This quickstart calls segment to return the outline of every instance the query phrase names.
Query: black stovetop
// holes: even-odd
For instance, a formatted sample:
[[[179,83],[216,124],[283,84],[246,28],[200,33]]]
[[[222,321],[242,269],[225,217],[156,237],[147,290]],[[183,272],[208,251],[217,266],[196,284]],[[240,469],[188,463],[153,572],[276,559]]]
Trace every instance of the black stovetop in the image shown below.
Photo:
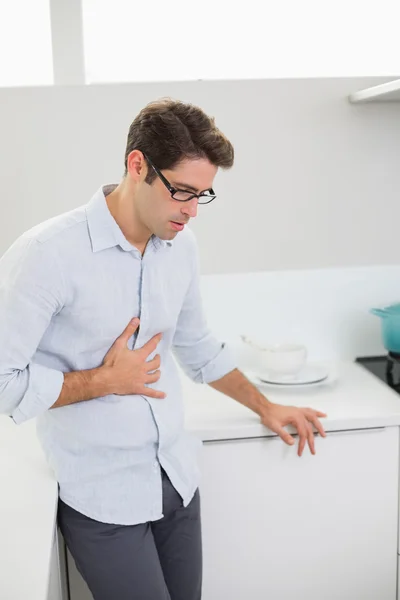
[[[386,355],[370,357],[358,357],[356,361],[395,390],[396,392],[400,394],[400,355],[396,354],[396,355],[390,353]]]

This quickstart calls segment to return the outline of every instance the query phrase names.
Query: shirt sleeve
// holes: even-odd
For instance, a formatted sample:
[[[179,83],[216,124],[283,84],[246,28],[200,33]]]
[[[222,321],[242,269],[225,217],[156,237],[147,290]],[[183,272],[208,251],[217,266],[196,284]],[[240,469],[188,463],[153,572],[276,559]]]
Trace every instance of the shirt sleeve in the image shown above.
[[[52,318],[63,307],[63,293],[62,276],[55,262],[54,250],[49,249],[48,245],[22,235],[0,259],[0,412],[12,417],[17,424],[35,417],[50,408],[57,399],[61,391],[64,379],[64,373],[35,363],[34,356],[42,338]]]
[[[194,381],[198,383],[209,383],[219,379],[237,367],[232,354],[224,343],[216,339],[208,328],[202,304],[200,289],[199,260],[197,246],[194,241],[193,264],[193,270],[191,280],[178,320],[173,342],[173,352],[185,373]]]

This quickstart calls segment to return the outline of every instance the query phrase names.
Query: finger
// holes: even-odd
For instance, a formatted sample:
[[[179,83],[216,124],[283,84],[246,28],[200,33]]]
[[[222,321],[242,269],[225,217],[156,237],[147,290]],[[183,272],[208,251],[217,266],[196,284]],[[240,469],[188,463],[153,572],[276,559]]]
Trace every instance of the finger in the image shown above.
[[[154,351],[161,340],[162,336],[161,332],[151,338],[148,342],[146,342],[140,350],[146,357],[150,355]]]
[[[292,446],[295,442],[294,438],[283,428],[282,427],[278,427],[274,430],[284,442],[289,445]]]
[[[326,417],[329,416],[325,413],[318,411],[314,411],[315,414],[319,417]]]
[[[310,423],[307,423],[308,437],[307,436],[308,441],[309,449],[310,447],[311,454],[315,455],[315,443],[314,434]]]
[[[318,417],[327,417],[327,414],[320,411],[318,411],[309,407],[306,408],[302,410],[307,414],[312,414]]]
[[[160,379],[161,372],[158,370],[153,373],[147,375],[145,383],[147,384],[152,383],[154,383]]]
[[[308,420],[313,424],[316,429],[320,434],[322,437],[326,437],[326,433],[321,423],[318,418],[314,415],[310,414],[312,415],[308,416]]]
[[[167,395],[163,392],[144,386],[142,394],[143,395],[154,398],[160,399],[164,399]]]
[[[117,339],[122,341],[122,342],[126,344],[129,340],[138,327],[140,322],[139,318],[133,318],[129,323],[125,329],[122,333]]]
[[[147,372],[153,371],[159,368],[161,364],[160,354],[159,356],[158,354],[151,360],[147,361],[145,365],[146,371]]]
[[[303,453],[304,449],[307,439],[307,435],[300,435],[299,437],[298,456],[301,457]]]
[[[308,438],[308,432],[306,424],[306,421],[297,421],[294,423],[298,431],[299,435],[299,440],[298,453],[299,457],[301,457],[304,450],[304,448]]]

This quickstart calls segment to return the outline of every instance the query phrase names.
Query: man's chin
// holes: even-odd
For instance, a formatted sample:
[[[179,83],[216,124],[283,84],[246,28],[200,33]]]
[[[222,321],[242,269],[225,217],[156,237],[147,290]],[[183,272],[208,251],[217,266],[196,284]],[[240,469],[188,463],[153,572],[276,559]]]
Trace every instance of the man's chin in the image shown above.
[[[156,234],[161,240],[166,241],[173,240],[179,232],[170,230],[168,231],[169,230],[165,231],[165,230],[158,235]]]

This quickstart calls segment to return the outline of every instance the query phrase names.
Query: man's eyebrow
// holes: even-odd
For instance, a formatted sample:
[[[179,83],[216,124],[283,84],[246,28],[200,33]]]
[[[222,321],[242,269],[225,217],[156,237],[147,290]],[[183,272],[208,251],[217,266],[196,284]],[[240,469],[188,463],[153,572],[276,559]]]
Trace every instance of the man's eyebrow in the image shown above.
[[[192,191],[196,193],[198,192],[197,188],[196,188],[189,184],[181,182],[175,181],[173,181],[174,187],[186,190]]]

